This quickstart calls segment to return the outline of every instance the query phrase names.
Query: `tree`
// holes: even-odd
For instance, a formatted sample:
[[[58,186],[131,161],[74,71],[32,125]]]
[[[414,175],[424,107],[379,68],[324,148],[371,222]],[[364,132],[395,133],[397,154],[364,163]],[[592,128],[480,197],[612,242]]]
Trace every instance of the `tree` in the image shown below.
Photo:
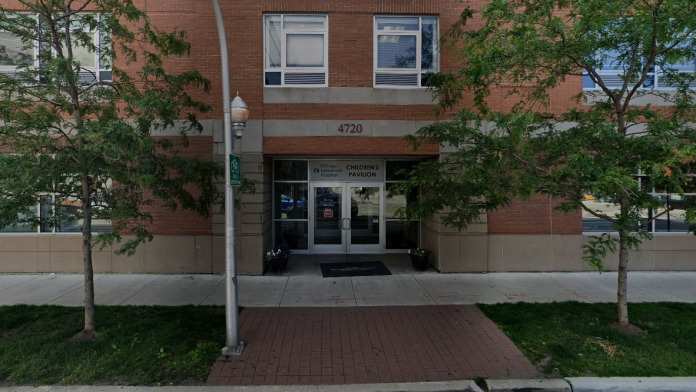
[[[61,230],[71,223],[81,232],[84,270],[84,328],[77,338],[95,339],[94,291],[92,250],[96,246],[117,245],[120,253],[133,253],[138,245],[153,238],[148,228],[152,218],[150,211],[155,203],[172,208],[186,208],[205,215],[217,197],[214,180],[221,170],[214,162],[184,157],[178,153],[186,144],[188,135],[203,129],[195,114],[209,110],[206,105],[192,98],[191,91],[208,90],[208,82],[195,70],[174,74],[167,71],[165,59],[170,56],[186,56],[190,48],[183,32],[161,32],[156,30],[146,15],[129,0],[21,0],[22,13],[0,8],[0,30],[8,32],[20,42],[15,51],[4,50],[6,62],[14,60],[15,72],[0,74],[0,146],[6,153],[0,161],[0,226],[23,225]],[[97,222],[111,221],[111,229],[101,230],[93,225]],[[152,137],[156,131],[177,137]]]
[[[454,120],[421,129],[414,141],[435,140],[453,150],[438,161],[425,164],[415,171],[410,185],[423,190],[421,202],[411,213],[425,216],[443,210],[446,223],[461,228],[479,218],[481,214],[503,207],[515,199],[542,193],[559,200],[559,209],[568,212],[581,210],[610,224],[614,232],[593,237],[584,248],[584,258],[600,269],[606,255],[618,251],[617,319],[620,326],[631,330],[626,298],[629,252],[651,236],[648,224],[680,208],[690,224],[696,223],[694,200],[683,195],[696,190],[696,136],[690,123],[694,116],[694,82],[696,43],[696,2],[685,0],[492,0],[480,10],[467,9],[446,38],[463,58],[461,68],[434,76],[433,85],[444,109],[458,110],[465,98],[474,104],[460,110]],[[577,104],[563,113],[552,113],[549,106],[555,88],[578,88]],[[505,93],[512,102],[509,110],[494,110],[489,103],[491,92]],[[654,194],[654,188],[683,197],[680,206]],[[589,199],[604,201],[603,205],[585,202]],[[580,92],[580,79],[589,90]]]

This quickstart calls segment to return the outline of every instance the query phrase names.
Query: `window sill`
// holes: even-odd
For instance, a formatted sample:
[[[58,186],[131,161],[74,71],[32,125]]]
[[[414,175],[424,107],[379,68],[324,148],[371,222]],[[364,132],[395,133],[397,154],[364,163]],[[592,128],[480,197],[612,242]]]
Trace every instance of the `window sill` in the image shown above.
[[[21,236],[73,236],[78,237],[82,235],[80,232],[58,232],[52,233],[40,232],[42,233],[36,232],[9,232],[7,233],[0,233],[0,237],[7,236],[9,237],[12,236],[16,237]],[[93,232],[92,235],[97,236],[101,234],[106,234],[108,233],[97,232]]]
[[[376,89],[397,90],[427,90],[428,88],[429,87],[421,86],[412,86],[390,85],[375,85],[374,88]]]
[[[653,232],[652,235],[657,237],[662,236],[674,236],[693,237],[696,241],[696,237],[693,233],[687,232]],[[584,232],[581,234],[585,237],[590,237],[597,236],[605,234],[608,234],[612,236],[618,236],[618,232]]]
[[[358,104],[381,105],[433,105],[438,102],[427,88],[415,88],[411,87],[405,88],[386,88],[381,86],[377,88],[369,87],[317,87],[313,88],[297,87],[264,87],[264,104],[290,104],[294,103],[305,104],[309,103],[318,104]],[[394,94],[393,90],[399,90],[399,94]]]
[[[631,101],[631,106],[644,106],[648,105],[660,107],[666,107],[675,106],[676,90],[670,89],[655,89],[653,90],[639,90]],[[602,90],[588,89],[583,89],[583,104],[587,106],[594,105],[607,99],[607,95]],[[692,94],[696,97],[696,91]]]
[[[264,89],[295,89],[293,88],[302,89],[317,89],[328,88],[328,85],[264,85]]]

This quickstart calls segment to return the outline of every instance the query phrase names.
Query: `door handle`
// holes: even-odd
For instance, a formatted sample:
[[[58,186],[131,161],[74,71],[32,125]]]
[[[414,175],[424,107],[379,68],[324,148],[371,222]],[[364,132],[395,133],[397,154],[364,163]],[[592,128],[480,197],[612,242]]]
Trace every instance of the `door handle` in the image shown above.
[[[345,230],[350,230],[350,218],[343,218],[342,221],[342,229]]]

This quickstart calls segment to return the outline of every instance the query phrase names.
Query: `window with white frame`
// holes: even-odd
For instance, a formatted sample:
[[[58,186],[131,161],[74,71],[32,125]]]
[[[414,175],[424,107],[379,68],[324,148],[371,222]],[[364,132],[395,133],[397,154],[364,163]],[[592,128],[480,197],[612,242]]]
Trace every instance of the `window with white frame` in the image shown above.
[[[438,43],[439,35],[437,17],[429,16],[376,16],[374,24],[374,87],[427,87],[430,75],[438,71],[439,66]]]
[[[76,22],[73,28],[75,32],[85,32],[93,37],[94,48],[74,43],[73,51],[74,61],[80,65],[80,79],[82,83],[88,84],[97,81],[112,81],[111,60],[106,54],[110,51],[104,49],[111,47],[110,38],[107,34],[100,33],[96,31],[81,30],[85,28]],[[25,42],[18,36],[12,32],[0,30],[0,73],[8,75],[15,75],[22,67],[39,66],[39,52],[43,50],[37,42]]]
[[[328,19],[326,15],[270,14],[266,14],[264,18],[264,78],[266,86],[288,86],[299,87],[303,86],[322,87],[328,85]]]
[[[696,79],[692,78],[696,70],[696,52],[690,55],[682,56],[678,61],[669,61],[664,58],[657,58],[641,88],[645,90],[664,89],[673,89],[679,86],[681,82],[680,79],[685,79],[691,88],[696,88]],[[595,56],[597,64],[597,73],[608,89],[622,89],[627,71],[626,65],[621,58],[621,53],[617,50],[605,50]],[[600,90],[600,86],[591,78],[589,74],[583,73],[583,89],[589,91],[596,90]],[[675,51],[680,50],[678,46]]]
[[[77,41],[73,40],[73,53],[74,61],[80,65],[79,75],[82,82],[88,84],[97,81],[109,81],[112,79],[110,59],[103,54],[110,45],[110,40],[108,36],[97,31],[91,31],[88,26],[83,26],[76,21],[72,27],[73,33],[85,33],[91,36],[92,41],[94,48],[84,45],[80,45]]]
[[[28,66],[33,64],[34,56],[34,49],[33,45],[27,45],[17,36],[12,33],[5,31],[0,31],[0,69],[9,71],[13,71],[20,66]]]
[[[36,46],[34,42],[25,42],[17,35],[9,31],[0,30],[0,73],[9,74],[15,74],[19,68],[33,66],[36,58]],[[12,20],[14,20],[16,14],[12,14]]]

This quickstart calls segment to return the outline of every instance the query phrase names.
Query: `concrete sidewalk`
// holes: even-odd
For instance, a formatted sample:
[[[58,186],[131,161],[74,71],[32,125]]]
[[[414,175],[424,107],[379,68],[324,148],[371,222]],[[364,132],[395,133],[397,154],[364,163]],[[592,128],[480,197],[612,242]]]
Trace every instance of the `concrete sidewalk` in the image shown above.
[[[569,301],[592,302],[611,302],[615,300],[616,273],[524,273],[456,274],[419,273],[347,278],[326,278],[308,275],[284,276],[243,276],[239,277],[241,302],[245,306],[377,306],[400,305],[449,305],[483,303]],[[95,277],[96,302],[103,305],[224,305],[224,277],[219,275],[102,275]],[[0,305],[25,304],[50,304],[70,306],[80,306],[82,299],[82,276],[70,274],[0,274]],[[632,272],[629,279],[629,301],[634,302],[696,302],[696,272]]]

